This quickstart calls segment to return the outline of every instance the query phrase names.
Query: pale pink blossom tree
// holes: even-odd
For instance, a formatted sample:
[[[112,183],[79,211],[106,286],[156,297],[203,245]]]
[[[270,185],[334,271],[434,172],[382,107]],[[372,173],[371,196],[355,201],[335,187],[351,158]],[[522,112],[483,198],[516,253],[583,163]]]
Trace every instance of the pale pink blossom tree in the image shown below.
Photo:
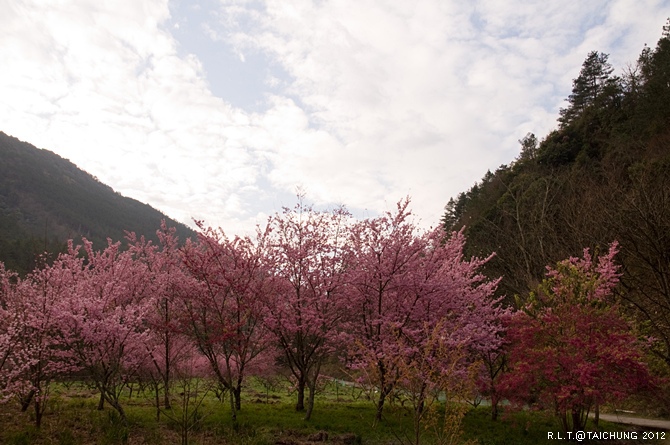
[[[62,315],[60,304],[64,297],[77,282],[78,276],[72,271],[70,258],[63,254],[52,266],[46,265],[36,269],[23,280],[17,283],[17,298],[14,308],[20,318],[20,346],[25,359],[21,377],[23,384],[19,386],[24,391],[16,391],[22,402],[22,409],[26,410],[31,403],[34,407],[35,425],[40,428],[42,418],[47,406],[52,381],[59,377],[66,376],[78,370],[79,366],[70,359],[61,330]],[[80,263],[75,260],[75,265]]]
[[[13,397],[19,400],[23,412],[33,405],[36,426],[40,428],[42,418],[47,406],[52,381],[58,377],[63,376],[77,370],[78,366],[70,360],[65,347],[60,327],[62,317],[60,303],[77,281],[79,275],[71,270],[71,262],[68,255],[61,255],[52,266],[45,265],[41,268],[37,268],[24,279],[20,279],[17,275],[6,271],[0,264],[0,395],[6,400]]]
[[[138,239],[134,233],[128,234],[129,248],[134,260],[142,263],[146,268],[147,293],[149,300],[146,322],[149,329],[148,339],[145,345],[147,350],[147,361],[140,371],[143,376],[148,376],[154,388],[156,399],[157,417],[161,414],[159,396],[161,388],[163,395],[163,407],[170,409],[170,391],[174,367],[182,361],[191,360],[189,352],[190,348],[187,344],[191,340],[180,330],[180,317],[184,310],[184,296],[188,294],[189,287],[193,286],[193,280],[183,266],[182,254],[174,228],[168,228],[163,220],[160,230],[156,232],[159,241],[156,245],[147,241],[142,237]]]
[[[278,214],[270,219],[271,239],[269,243],[269,256],[273,269],[274,286],[267,304],[267,310],[264,317],[266,326],[272,333],[283,356],[283,361],[296,379],[297,389],[296,411],[305,411],[305,419],[310,419],[313,409],[317,382],[323,363],[337,350],[341,319],[348,310],[343,299],[344,292],[345,244],[347,240],[349,213],[342,207],[329,212],[319,212],[304,204],[300,195],[299,202],[293,209],[285,208],[282,214]],[[308,388],[308,399],[305,407],[305,388]]]
[[[94,251],[91,243],[84,239],[86,262],[75,262],[79,249],[71,248],[67,256],[73,264],[72,273],[84,275],[63,297],[61,304],[61,329],[65,343],[73,361],[87,374],[101,395],[101,404],[106,401],[126,420],[125,412],[120,402],[121,391],[146,359],[147,354],[146,345],[149,335],[146,319],[151,299],[151,287],[147,275],[146,265],[138,261],[134,261],[132,251],[120,251],[120,243],[110,243],[103,251]]]
[[[16,273],[6,270],[3,263],[0,263],[0,402],[5,403],[25,390],[25,383],[23,376],[32,361],[32,351],[23,347],[24,320],[25,314],[23,308],[21,290],[22,282]]]

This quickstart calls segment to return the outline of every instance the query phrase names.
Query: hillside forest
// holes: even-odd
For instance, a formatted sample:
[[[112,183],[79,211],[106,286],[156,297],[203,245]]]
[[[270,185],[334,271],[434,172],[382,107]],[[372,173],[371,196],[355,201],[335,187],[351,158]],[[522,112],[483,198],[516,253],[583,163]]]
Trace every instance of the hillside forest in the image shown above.
[[[9,268],[24,275],[33,270],[36,265],[35,259],[45,251],[55,254],[66,251],[68,239],[79,239],[84,236],[98,248],[105,248],[108,238],[115,240],[123,239],[125,231],[132,231],[156,241],[155,232],[164,218],[184,238],[195,235],[192,229],[169,218],[153,208],[136,200],[123,196],[71,162],[48,150],[40,149],[0,132],[0,260]]]
[[[269,380],[281,375],[292,384],[296,410],[309,421],[321,380],[335,377],[366,389],[375,408],[371,425],[378,425],[392,402],[409,407],[415,433],[410,442],[419,445],[428,418],[449,433],[457,430],[467,402],[488,399],[494,421],[502,409],[539,409],[553,414],[564,433],[585,430],[589,413],[612,404],[633,401],[667,408],[667,379],[670,362],[670,189],[670,20],[655,48],[645,47],[636,64],[615,77],[604,53],[591,52],[585,60],[555,131],[540,140],[530,133],[521,141],[521,155],[448,203],[442,226],[422,230],[412,216],[409,198],[399,201],[395,209],[375,218],[356,219],[343,207],[318,212],[299,196],[297,205],[271,216],[252,235],[232,237],[199,221],[197,237],[182,239],[164,222],[151,240],[135,232],[99,248],[85,238],[73,241],[52,261],[38,261],[33,271],[22,275],[0,263],[0,400],[17,411],[29,412],[37,429],[48,411],[54,387],[74,381],[84,381],[97,393],[99,409],[109,409],[126,423],[126,388],[139,381],[152,392],[157,419],[173,405],[187,403],[192,386],[204,382],[224,400],[233,422],[245,403],[242,389],[251,377]],[[185,443],[190,417],[185,420],[181,443]]]

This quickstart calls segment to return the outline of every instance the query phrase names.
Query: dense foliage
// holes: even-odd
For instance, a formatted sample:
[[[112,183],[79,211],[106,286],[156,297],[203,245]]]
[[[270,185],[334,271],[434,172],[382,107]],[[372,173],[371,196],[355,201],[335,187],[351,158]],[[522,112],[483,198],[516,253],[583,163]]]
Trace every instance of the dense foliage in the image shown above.
[[[548,271],[547,277],[523,307],[511,317],[507,333],[509,344],[508,372],[500,379],[500,390],[509,400],[555,411],[559,416],[563,431],[584,431],[589,412],[608,402],[619,401],[648,387],[652,380],[642,355],[643,345],[636,336],[633,327],[623,318],[612,294],[620,278],[613,260],[618,248],[614,243],[608,253],[595,260],[586,249],[582,258],[571,258],[560,262]]]
[[[643,347],[629,329],[611,295],[619,277],[614,264],[614,248],[597,263],[588,255],[560,263],[519,313],[504,309],[494,294],[499,280],[489,280],[480,272],[491,258],[464,257],[464,231],[448,233],[441,229],[421,230],[412,220],[408,200],[399,202],[395,212],[355,222],[343,208],[319,213],[303,203],[301,198],[297,206],[275,215],[252,237],[228,238],[222,230],[201,226],[197,239],[180,245],[173,229],[161,226],[156,244],[129,233],[125,247],[109,241],[107,247],[96,251],[88,240],[77,246],[70,242],[67,251],[23,278],[0,266],[0,398],[25,410],[32,406],[36,425],[40,426],[54,382],[85,381],[99,394],[98,410],[108,404],[124,423],[127,418],[122,393],[136,382],[154,391],[157,419],[163,414],[179,423],[185,445],[204,394],[211,391],[229,399],[233,422],[242,406],[242,389],[250,376],[286,379],[297,393],[296,410],[311,418],[323,368],[343,372],[351,383],[368,390],[375,407],[375,425],[383,420],[384,407],[393,399],[403,399],[411,408],[413,431],[411,443],[419,444],[424,430],[431,425],[439,437],[458,437],[466,400],[489,397],[495,406],[501,396],[524,403],[549,400],[555,412],[571,412],[575,429],[584,427],[583,413],[595,406],[631,393],[621,389],[620,381],[627,380],[626,390],[649,387],[653,379],[643,361]],[[491,373],[491,358],[508,355],[506,374]],[[174,406],[180,406],[181,418],[175,418]],[[446,393],[448,404],[437,403]]]
[[[83,378],[100,394],[99,410],[108,403],[124,421],[127,413],[120,394],[132,382],[141,382],[155,390],[157,417],[172,405],[175,393],[188,394],[191,378],[206,378],[220,395],[228,394],[233,420],[242,405],[241,390],[248,375],[266,376],[288,370],[287,379],[297,388],[297,409],[310,419],[323,366],[338,366],[366,388],[382,387],[376,403],[379,421],[385,400],[395,394],[415,394],[417,426],[427,406],[453,382],[473,379],[480,353],[501,347],[501,308],[492,296],[496,285],[478,272],[486,260],[463,258],[463,233],[446,234],[442,229],[423,231],[412,222],[408,199],[398,204],[397,211],[378,218],[353,222],[344,209],[318,213],[300,201],[297,207],[271,217],[255,237],[229,239],[223,231],[202,226],[198,238],[179,246],[174,229],[160,228],[157,245],[131,233],[125,246],[109,241],[107,247],[97,251],[86,238],[81,246],[70,242],[67,252],[22,278],[2,268],[0,298],[0,394],[5,401],[17,400],[24,411],[33,405],[37,427],[46,408],[52,382]]]

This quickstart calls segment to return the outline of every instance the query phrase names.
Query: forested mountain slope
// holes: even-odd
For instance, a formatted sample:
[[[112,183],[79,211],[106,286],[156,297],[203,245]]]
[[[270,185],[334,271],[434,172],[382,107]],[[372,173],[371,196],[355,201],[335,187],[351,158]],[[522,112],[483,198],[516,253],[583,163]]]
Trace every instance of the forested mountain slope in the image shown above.
[[[82,236],[92,241],[97,248],[105,248],[107,236],[115,241],[124,239],[126,229],[153,239],[163,218],[170,227],[176,227],[181,239],[193,236],[194,232],[186,226],[170,219],[150,206],[119,194],[69,161],[49,151],[40,149],[0,132],[0,260],[9,268],[23,273],[33,269],[35,256],[45,251],[55,252],[63,249],[68,239],[80,241]]]
[[[558,128],[540,140],[531,133],[521,140],[521,153],[513,162],[485,175],[480,182],[448,203],[442,222],[447,229],[466,227],[468,253],[475,255],[497,254],[486,270],[490,276],[504,276],[499,291],[510,297],[527,295],[543,278],[546,266],[571,256],[578,256],[585,247],[602,251],[615,239],[620,243],[620,252],[616,259],[622,266],[621,296],[649,333],[659,340],[655,352],[670,364],[670,19],[656,48],[645,47],[636,63],[615,76],[606,54],[593,52],[588,55],[558,120]]]

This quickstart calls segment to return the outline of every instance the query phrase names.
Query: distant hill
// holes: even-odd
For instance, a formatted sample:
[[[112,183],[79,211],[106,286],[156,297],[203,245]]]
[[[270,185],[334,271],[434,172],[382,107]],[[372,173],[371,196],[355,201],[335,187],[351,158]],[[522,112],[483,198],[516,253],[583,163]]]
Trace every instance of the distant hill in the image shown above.
[[[161,220],[165,219],[169,227],[175,227],[181,240],[195,236],[195,232],[188,227],[169,218],[151,206],[121,195],[69,161],[48,150],[40,149],[0,131],[0,260],[10,269],[23,273],[33,269],[35,256],[45,251],[56,252],[63,249],[68,239],[78,241],[85,237],[94,243],[95,248],[105,247],[107,237],[115,241],[124,239],[125,231],[131,231],[151,239],[156,239],[155,233],[160,227]]]

